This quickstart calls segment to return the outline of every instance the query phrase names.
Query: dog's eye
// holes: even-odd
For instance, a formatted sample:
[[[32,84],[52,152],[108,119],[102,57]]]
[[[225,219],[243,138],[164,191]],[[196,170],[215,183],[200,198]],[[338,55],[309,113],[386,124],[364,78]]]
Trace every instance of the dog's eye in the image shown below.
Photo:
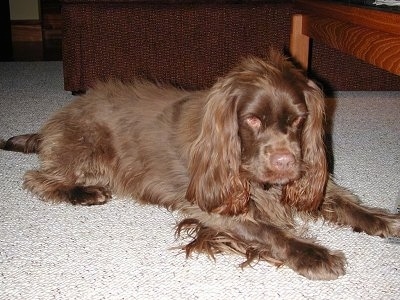
[[[288,122],[291,127],[297,128],[301,127],[306,117],[307,116],[297,116],[289,118]]]
[[[261,120],[255,116],[251,116],[246,118],[246,123],[251,127],[255,129],[259,129],[261,126]]]

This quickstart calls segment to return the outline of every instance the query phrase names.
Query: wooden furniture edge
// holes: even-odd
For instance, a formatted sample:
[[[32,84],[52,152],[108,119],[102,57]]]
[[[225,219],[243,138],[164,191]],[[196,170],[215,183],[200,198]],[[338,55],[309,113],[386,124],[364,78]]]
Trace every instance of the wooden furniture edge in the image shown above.
[[[338,4],[333,4],[329,2],[300,0],[295,2],[304,12],[304,14],[297,14],[292,17],[292,28],[290,42],[290,50],[292,55],[306,71],[309,67],[309,62],[310,40],[315,39],[337,49],[400,76],[400,14],[384,12]],[[368,11],[368,16],[375,19],[365,19],[364,11]],[[359,16],[361,9],[363,14]],[[398,31],[392,31],[398,27]],[[389,23],[393,21],[398,23]]]
[[[316,0],[297,0],[294,2],[297,9],[304,10],[307,15],[314,15],[323,16],[340,20],[344,22],[348,22],[376,30],[390,33],[400,35],[400,13],[390,12],[358,6],[354,4],[345,4],[337,2],[333,2]]]

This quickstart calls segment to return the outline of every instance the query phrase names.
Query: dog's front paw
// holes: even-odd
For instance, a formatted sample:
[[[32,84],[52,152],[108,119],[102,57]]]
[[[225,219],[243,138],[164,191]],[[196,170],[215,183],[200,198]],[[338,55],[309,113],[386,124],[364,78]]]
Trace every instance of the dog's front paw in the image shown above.
[[[360,230],[356,227],[353,227],[354,231],[365,231],[367,234],[374,235],[382,237],[400,237],[400,214],[391,214],[384,212],[379,212],[370,216],[368,225],[364,230]]]
[[[299,241],[295,241],[290,244],[288,259],[285,264],[293,269],[293,270],[309,279],[316,280],[331,280],[336,279],[340,276],[344,275],[345,273],[346,260],[344,254],[340,251],[331,251],[321,246],[311,243]]]

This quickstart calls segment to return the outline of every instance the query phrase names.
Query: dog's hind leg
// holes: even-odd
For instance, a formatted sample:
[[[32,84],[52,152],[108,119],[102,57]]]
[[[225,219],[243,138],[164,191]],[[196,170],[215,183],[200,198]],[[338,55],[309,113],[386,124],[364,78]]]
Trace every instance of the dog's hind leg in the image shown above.
[[[68,202],[73,204],[90,205],[102,204],[111,199],[111,181],[114,176],[114,171],[117,167],[117,159],[109,130],[103,126],[93,123],[86,124],[84,121],[73,123],[72,117],[66,120],[60,117],[47,123],[40,131],[40,145],[38,153],[40,165],[39,169],[26,172],[24,179],[24,187],[45,201],[60,202]]]
[[[330,222],[345,226],[351,226],[355,232],[364,232],[370,235],[375,235],[383,237],[394,236],[400,236],[400,214],[393,214],[378,208],[371,208],[361,205],[357,197],[345,189],[337,185],[331,180],[328,183],[325,200],[322,205],[321,212],[323,218]]]
[[[109,189],[100,185],[83,185],[77,184],[65,177],[41,170],[30,170],[24,176],[24,188],[46,201],[61,202],[68,202],[73,204],[88,205],[94,205],[103,204],[111,199],[111,193]]]

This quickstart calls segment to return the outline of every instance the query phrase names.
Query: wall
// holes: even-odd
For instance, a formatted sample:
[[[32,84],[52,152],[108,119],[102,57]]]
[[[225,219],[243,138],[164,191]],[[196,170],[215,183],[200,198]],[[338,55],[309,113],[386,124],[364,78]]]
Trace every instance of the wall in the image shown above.
[[[10,19],[13,20],[38,20],[40,19],[40,15],[39,11],[40,3],[39,5],[40,0],[8,0],[10,5]],[[0,1],[4,1],[5,0],[0,0]]]

